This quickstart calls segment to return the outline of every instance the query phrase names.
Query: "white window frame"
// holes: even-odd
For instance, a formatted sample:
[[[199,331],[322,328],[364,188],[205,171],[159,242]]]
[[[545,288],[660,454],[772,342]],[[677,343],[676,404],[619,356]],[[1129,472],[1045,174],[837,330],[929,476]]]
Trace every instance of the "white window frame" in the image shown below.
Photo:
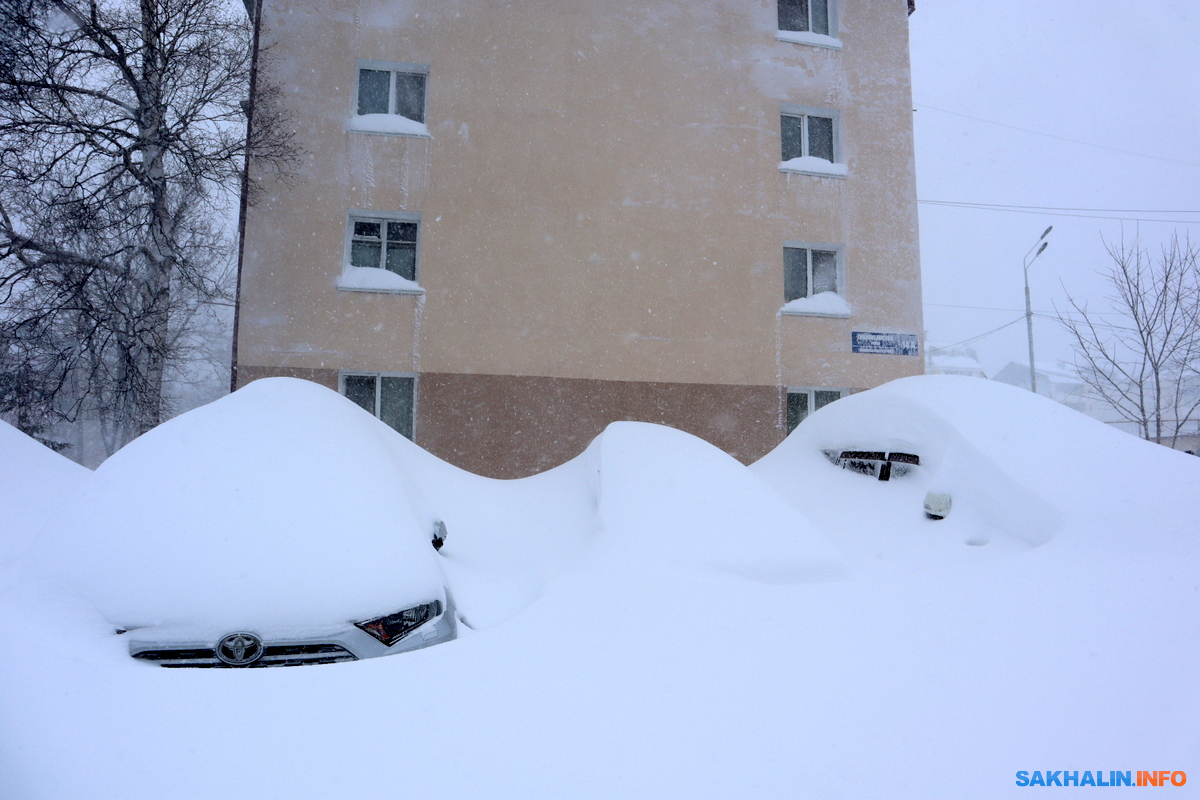
[[[813,0],[809,0],[809,30],[801,31],[777,28],[776,38],[781,41],[836,50],[842,49],[842,44],[839,38],[838,21],[838,0],[826,0],[829,26],[828,34],[818,33],[812,30],[812,4]],[[779,9],[777,0],[776,9],[776,21],[778,27],[778,19]]]
[[[832,119],[832,148],[834,158],[832,164],[844,166],[841,142],[841,129],[840,112],[834,109],[815,107],[790,103],[780,103],[781,129],[781,160],[782,158],[782,141],[783,137],[782,122],[783,117],[801,118],[801,136],[802,156],[809,156],[809,127],[808,118],[813,117]],[[828,175],[829,173],[791,168],[780,166],[781,171],[823,175]]]
[[[782,249],[802,249],[808,252],[806,259],[808,272],[807,279],[808,293],[805,297],[813,297],[812,251],[816,250],[835,253],[836,265],[835,280],[836,284],[835,292],[844,299],[846,295],[845,286],[846,280],[845,259],[844,254],[845,250],[844,245],[839,244],[819,243],[803,241],[784,241]],[[784,286],[786,287],[786,258],[784,258]],[[785,287],[784,303],[790,302],[786,295]]]
[[[836,399],[844,399],[849,393],[849,389],[836,387],[794,387],[788,386],[784,397],[783,418],[785,436],[789,434],[801,423],[817,410],[815,392],[839,392],[839,397],[829,403],[836,402]],[[804,418],[797,421],[797,425],[788,429],[788,396],[806,394],[808,399],[808,410]]]
[[[425,119],[418,122],[425,126],[429,117],[429,65],[414,63],[359,59],[356,63],[354,78],[354,91],[351,99],[351,116],[362,117],[358,112],[361,71],[366,70],[386,71],[390,73],[388,95],[388,114],[395,114],[395,90],[397,73],[421,75],[424,79],[422,99],[422,115]],[[407,136],[421,138],[430,138],[428,133],[404,133],[388,131],[368,131],[356,128],[357,132],[376,133],[384,135]]]
[[[414,212],[406,212],[352,209],[348,212],[344,240],[343,263],[343,275],[351,267],[351,254],[355,222],[381,222],[386,227],[386,222],[403,222],[417,224],[417,236],[415,246],[413,283],[419,284],[421,272],[421,241],[422,237],[421,214]],[[339,285],[340,289],[347,291],[363,291],[399,294],[422,294],[424,290],[418,287],[400,289],[390,288],[380,288],[362,289]],[[376,267],[381,270],[387,267]],[[384,248],[386,253],[386,238]]]
[[[412,433],[411,440],[415,442],[417,431],[416,427],[419,395],[418,388],[419,378],[416,372],[383,372],[364,370],[343,370],[339,372],[338,387],[339,394],[346,398],[345,382],[347,377],[375,377],[375,395],[373,415],[380,420],[382,389],[382,378],[394,377],[401,378],[410,378],[413,382],[412,415],[410,426]]]

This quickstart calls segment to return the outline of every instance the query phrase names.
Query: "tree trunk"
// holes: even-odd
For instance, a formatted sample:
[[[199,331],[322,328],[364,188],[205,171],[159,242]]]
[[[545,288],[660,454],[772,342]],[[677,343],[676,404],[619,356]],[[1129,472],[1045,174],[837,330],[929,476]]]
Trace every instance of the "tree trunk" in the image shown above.
[[[159,27],[160,15],[156,0],[140,0],[143,47],[139,132],[142,144],[143,168],[150,199],[145,261],[147,274],[142,279],[131,284],[138,293],[137,308],[144,322],[139,334],[145,338],[140,367],[144,387],[136,403],[135,436],[159,425],[162,415],[162,400],[168,333],[171,282],[175,252],[173,223],[169,202],[169,189],[163,162],[166,150],[163,140],[165,117],[163,90],[164,65]]]

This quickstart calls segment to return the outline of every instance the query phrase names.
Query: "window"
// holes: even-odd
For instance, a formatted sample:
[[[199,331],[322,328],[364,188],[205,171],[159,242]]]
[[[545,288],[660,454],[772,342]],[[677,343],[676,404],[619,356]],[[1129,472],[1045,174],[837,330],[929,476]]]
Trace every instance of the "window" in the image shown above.
[[[358,70],[357,115],[384,114],[399,115],[415,122],[424,123],[425,115],[427,66],[411,64],[395,64],[384,62],[360,61]]]
[[[785,110],[781,117],[782,160],[786,162],[796,158],[809,157],[819,158],[831,162],[836,162],[835,133],[835,119],[833,115],[826,116],[806,113],[789,113]]]
[[[341,391],[343,395],[381,420],[407,438],[413,439],[415,410],[415,377],[410,375],[394,375],[374,373],[344,373],[341,377]]]
[[[786,415],[787,433],[791,433],[811,412],[819,409],[843,397],[843,390],[837,389],[817,389],[789,388],[786,399]]]
[[[779,166],[781,171],[832,177],[846,177],[848,173],[847,166],[841,162],[840,125],[840,114],[837,110],[816,108],[786,103],[781,103],[781,140],[782,160]]]
[[[778,28],[782,31],[810,32],[825,35],[831,35],[830,14],[830,0],[778,0]]]
[[[403,215],[399,218],[375,218],[353,215],[350,220],[349,264],[353,267],[378,268],[387,270],[409,281],[417,281],[417,250],[418,222],[414,215]]]
[[[796,246],[784,246],[784,293],[786,302],[808,297],[825,292],[838,292],[839,252],[835,249],[824,249],[818,247]]]
[[[912,453],[856,450],[824,450],[824,454],[834,465],[853,472],[874,477],[882,481],[887,481],[894,477],[902,477],[911,473],[914,467],[920,467],[920,457]]]
[[[356,89],[351,115],[346,130],[367,133],[427,138],[431,135],[425,123],[426,117],[428,65],[365,60],[359,60],[357,64]]]

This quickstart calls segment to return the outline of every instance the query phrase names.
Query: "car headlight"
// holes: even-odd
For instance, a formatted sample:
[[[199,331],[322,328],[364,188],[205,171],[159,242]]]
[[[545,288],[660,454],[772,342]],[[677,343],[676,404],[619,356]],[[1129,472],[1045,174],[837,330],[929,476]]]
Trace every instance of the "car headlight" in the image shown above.
[[[435,600],[402,611],[367,621],[353,623],[359,628],[386,645],[391,646],[428,621],[442,614],[442,604],[440,600]]]

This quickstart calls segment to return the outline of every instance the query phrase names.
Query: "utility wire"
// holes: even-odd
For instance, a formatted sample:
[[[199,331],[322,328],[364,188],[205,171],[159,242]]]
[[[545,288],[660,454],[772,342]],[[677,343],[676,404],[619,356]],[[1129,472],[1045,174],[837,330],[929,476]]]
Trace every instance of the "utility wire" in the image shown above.
[[[946,350],[968,344],[988,336],[1024,320],[1026,315],[1022,314],[1021,316],[1007,323],[989,331],[956,343],[948,345],[940,345],[935,349],[940,350]]]
[[[936,351],[947,351],[977,341],[1025,320],[1025,314],[1007,323],[984,333],[975,336],[949,345],[938,345],[932,349]],[[1130,328],[1101,323],[1095,323],[1094,327],[1117,331],[1128,331],[1133,329]],[[1059,318],[1047,314],[1034,312],[1033,316],[1058,322]]]
[[[1031,129],[1025,128],[994,120],[983,118],[920,103],[914,103],[915,106],[997,126],[1054,139],[1066,142],[1127,155],[1165,162],[1200,167],[1200,163],[1115,148],[1090,142],[1083,141]]]
[[[1085,318],[1073,320],[1076,322],[1085,322],[1090,326],[1097,328],[1115,331],[1125,331],[1127,332],[1136,330],[1134,327],[1117,325],[1099,322]],[[1063,321],[1059,317],[1035,312],[1033,316],[1059,322]]]
[[[994,211],[1035,215],[1042,216],[1053,216],[1103,220],[1112,220],[1157,223],[1182,224],[1200,224],[1200,219],[1195,220],[1177,219],[1158,219],[1135,217],[1112,216],[1096,214],[1082,214],[1053,211],[1033,210],[1017,207],[1002,207],[990,205],[948,201],[918,200],[919,204],[933,205],[974,210]]]
[[[1200,214],[1200,210],[1156,209],[1121,209],[1078,207],[1058,207],[1036,206],[1016,204],[1000,204],[965,201],[921,200],[920,202],[948,205],[959,205],[1003,209],[1022,209],[1056,211],[1098,212],[1115,213],[1132,213],[1155,214],[1160,213],[1183,214]]]
[[[1003,311],[1012,312],[1017,312],[1021,310],[1019,309],[992,307],[983,307],[963,305],[946,304],[925,302],[922,305],[948,308],[952,308],[976,310]]]
[[[982,307],[965,305],[947,304],[924,302],[923,305],[936,307],[975,310],[1001,311],[1013,313],[1020,312],[1020,309],[993,307]],[[1051,315],[1061,313],[1067,316],[1076,313],[1071,311],[1059,312],[1047,310],[1035,310],[1033,314]],[[1120,312],[1102,312],[1093,311],[1088,313],[1098,316],[1109,316],[1120,315]]]

